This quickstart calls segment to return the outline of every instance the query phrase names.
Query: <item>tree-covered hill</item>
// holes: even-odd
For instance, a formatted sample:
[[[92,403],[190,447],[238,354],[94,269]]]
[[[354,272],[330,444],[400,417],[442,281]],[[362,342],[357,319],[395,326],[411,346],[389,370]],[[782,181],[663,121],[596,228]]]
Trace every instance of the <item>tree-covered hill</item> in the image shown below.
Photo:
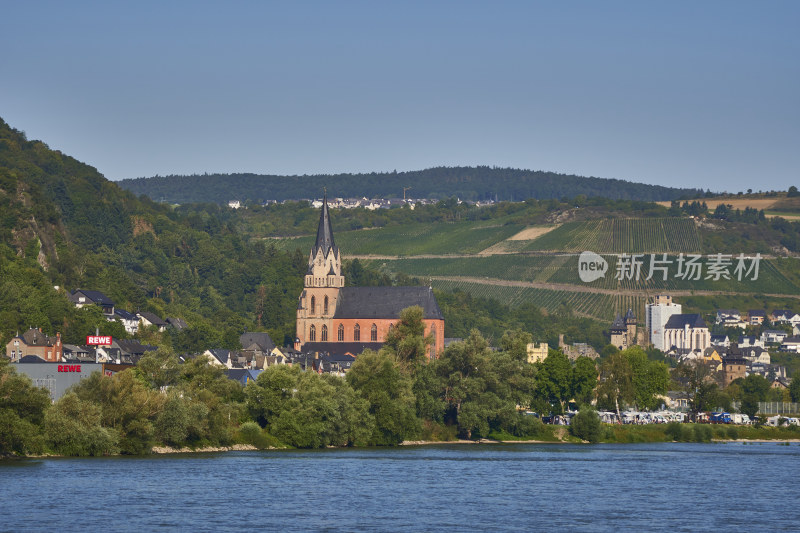
[[[100,290],[113,299],[119,308],[134,311],[138,309],[185,319],[191,327],[178,335],[157,335],[143,340],[189,351],[214,346],[238,348],[238,337],[244,329],[268,329],[280,343],[294,332],[293,310],[302,284],[305,256],[279,251],[258,241],[251,245],[238,236],[230,210],[207,204],[191,210],[173,210],[167,206],[139,198],[105,179],[96,169],[50,148],[44,142],[27,140],[24,134],[0,120],[0,342],[3,346],[12,335],[33,325],[51,334],[62,332],[67,343],[78,343],[96,328],[116,336],[125,336],[123,329],[105,321],[97,309],[76,310],[68,301],[68,292],[77,288]]]
[[[226,203],[231,200],[239,200],[251,204],[268,200],[307,199],[320,197],[325,186],[330,196],[343,197],[392,198],[402,197],[405,187],[410,197],[439,199],[455,197],[472,201],[495,199],[506,201],[518,201],[531,198],[544,199],[584,196],[631,200],[664,201],[687,197],[695,197],[703,191],[635,183],[621,180],[586,177],[549,172],[481,166],[477,167],[440,167],[417,171],[380,173],[288,176],[245,174],[211,174],[184,176],[177,175],[121,180],[120,186],[138,195],[145,195],[154,200],[175,203]]]

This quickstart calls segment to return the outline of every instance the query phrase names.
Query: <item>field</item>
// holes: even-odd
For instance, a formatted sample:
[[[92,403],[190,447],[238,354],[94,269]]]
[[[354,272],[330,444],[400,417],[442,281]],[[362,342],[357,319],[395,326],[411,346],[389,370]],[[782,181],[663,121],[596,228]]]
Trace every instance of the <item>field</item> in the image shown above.
[[[465,282],[454,280],[433,280],[433,287],[445,291],[459,290],[470,293],[474,296],[494,299],[513,307],[528,303],[532,304],[544,309],[549,313],[555,313],[561,311],[569,312],[606,321],[611,321],[617,313],[624,314],[628,309],[632,309],[637,316],[644,317],[644,306],[646,299],[642,296],[571,292],[562,290],[553,290],[525,287],[499,286]]]
[[[747,207],[765,211],[765,215],[769,217],[778,216],[791,220],[800,219],[800,197],[787,198],[786,196],[760,197],[720,197],[701,199],[700,201],[706,203],[710,211],[714,211],[718,205],[723,204],[729,205],[736,209],[743,210]],[[656,202],[666,207],[670,207],[671,202]]]
[[[475,254],[514,235],[524,228],[520,225],[491,223],[486,221],[470,222],[427,224],[419,224],[350,231],[334,231],[336,244],[342,249],[345,256],[360,255],[377,255],[408,256],[430,254]],[[270,239],[279,247],[285,249],[299,248],[306,254],[314,243],[315,236],[305,236],[300,238]]]
[[[493,298],[513,306],[530,302],[552,313],[565,310],[606,321],[631,307],[641,317],[646,299],[666,291],[680,300],[708,305],[708,299],[739,299],[750,301],[772,301],[784,295],[789,298],[800,295],[799,261],[788,259],[761,259],[757,280],[746,274],[737,280],[735,257],[727,269],[730,279],[708,277],[709,256],[701,256],[702,270],[700,279],[683,279],[678,276],[679,254],[699,253],[704,244],[692,218],[608,219],[566,222],[560,225],[523,226],[516,224],[499,224],[495,221],[473,221],[388,227],[379,229],[336,232],[336,241],[346,258],[358,255],[369,266],[390,274],[402,273],[417,277],[443,290],[459,289],[477,296]],[[583,250],[599,253],[609,263],[606,276],[586,284],[579,278],[578,257]],[[623,254],[640,254],[641,268],[638,276],[618,276],[617,265]],[[300,238],[275,240],[276,245],[286,249],[310,250],[314,236]],[[667,277],[655,267],[648,281],[652,259],[666,261]]]

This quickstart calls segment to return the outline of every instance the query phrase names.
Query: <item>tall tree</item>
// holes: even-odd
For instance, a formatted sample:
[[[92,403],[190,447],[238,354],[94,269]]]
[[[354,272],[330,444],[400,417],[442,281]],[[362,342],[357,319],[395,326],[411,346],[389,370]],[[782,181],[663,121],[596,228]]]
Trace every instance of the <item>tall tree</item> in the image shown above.
[[[614,409],[619,420],[621,418],[620,405],[633,400],[634,392],[632,380],[632,371],[627,358],[623,352],[617,352],[608,356],[602,363],[600,369],[600,382],[597,389],[598,397],[598,404],[606,408]]]

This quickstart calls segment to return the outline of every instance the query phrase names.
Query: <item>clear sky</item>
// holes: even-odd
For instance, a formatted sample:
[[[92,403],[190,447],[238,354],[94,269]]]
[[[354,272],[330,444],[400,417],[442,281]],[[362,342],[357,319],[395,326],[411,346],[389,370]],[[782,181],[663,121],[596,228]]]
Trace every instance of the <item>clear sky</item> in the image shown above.
[[[8,0],[0,11],[0,117],[19,130],[97,168],[110,179],[209,172],[288,174],[413,170],[442,165],[496,165],[718,190],[783,189],[800,183],[800,1],[546,2],[263,2],[53,2]]]

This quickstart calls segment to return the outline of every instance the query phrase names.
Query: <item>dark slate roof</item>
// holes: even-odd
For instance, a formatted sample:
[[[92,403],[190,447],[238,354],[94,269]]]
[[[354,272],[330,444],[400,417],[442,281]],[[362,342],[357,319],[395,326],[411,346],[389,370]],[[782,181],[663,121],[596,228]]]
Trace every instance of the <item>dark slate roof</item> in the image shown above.
[[[302,345],[302,351],[305,353],[311,353],[318,352],[340,357],[349,354],[354,356],[360,354],[366,349],[370,349],[376,351],[382,347],[384,343],[376,342],[309,342]]]
[[[21,337],[28,346],[53,346],[57,340],[57,336],[49,336],[34,328],[31,328],[21,335]]]
[[[627,328],[623,319],[620,314],[617,314],[611,326],[611,330],[614,331],[627,330]]]
[[[144,318],[152,324],[160,327],[164,327],[168,325],[168,324],[156,315],[152,313],[144,311],[146,312],[138,312],[138,315],[143,318]]]
[[[700,314],[675,314],[670,317],[665,325],[665,329],[682,329],[687,325],[692,328],[706,328],[707,326]]]
[[[77,289],[72,293],[73,301],[77,301],[77,294],[80,293],[90,300],[94,303],[102,305],[109,305],[113,306],[114,302],[109,298],[101,292],[97,291],[89,290]]]
[[[263,352],[271,352],[275,347],[275,345],[268,333],[264,332],[251,332],[249,333],[245,333],[240,336],[240,343],[243,349],[247,348],[255,344],[259,346]]]
[[[632,310],[632,309],[629,308],[629,309],[625,315],[625,318],[626,320],[631,319],[635,320],[636,318]]]
[[[230,351],[226,349],[212,349],[208,351],[222,364],[227,364],[230,355]]]
[[[136,314],[120,309],[115,309],[115,315],[125,320],[131,320],[138,321]]]
[[[423,308],[423,318],[428,319],[444,319],[431,288],[427,287],[344,287],[340,291],[333,319],[396,319],[400,317],[400,312],[405,308],[417,305]]]
[[[327,256],[329,251],[333,248],[334,254],[338,254],[338,249],[335,245],[327,202],[327,196],[325,195],[321,212],[315,244],[312,250],[312,255],[316,255],[317,251],[322,248],[323,256]]]
[[[783,316],[789,318],[787,317],[791,317],[795,314],[793,311],[785,309],[777,309],[773,311],[772,316],[777,318]]]
[[[157,350],[157,346],[143,345],[138,340],[127,340],[123,339],[114,341],[123,353],[123,355],[142,355],[148,351],[153,351]]]
[[[766,313],[765,310],[761,309],[755,309],[753,310],[749,310],[748,313],[750,317],[757,316],[766,317]]]
[[[38,356],[34,355],[30,354],[32,355],[27,355],[23,357],[19,360],[19,363],[27,364],[30,363],[46,363],[46,361]]]
[[[239,382],[243,385],[247,383],[248,378],[254,381],[262,371],[258,369],[228,369],[226,372],[228,378]]]

